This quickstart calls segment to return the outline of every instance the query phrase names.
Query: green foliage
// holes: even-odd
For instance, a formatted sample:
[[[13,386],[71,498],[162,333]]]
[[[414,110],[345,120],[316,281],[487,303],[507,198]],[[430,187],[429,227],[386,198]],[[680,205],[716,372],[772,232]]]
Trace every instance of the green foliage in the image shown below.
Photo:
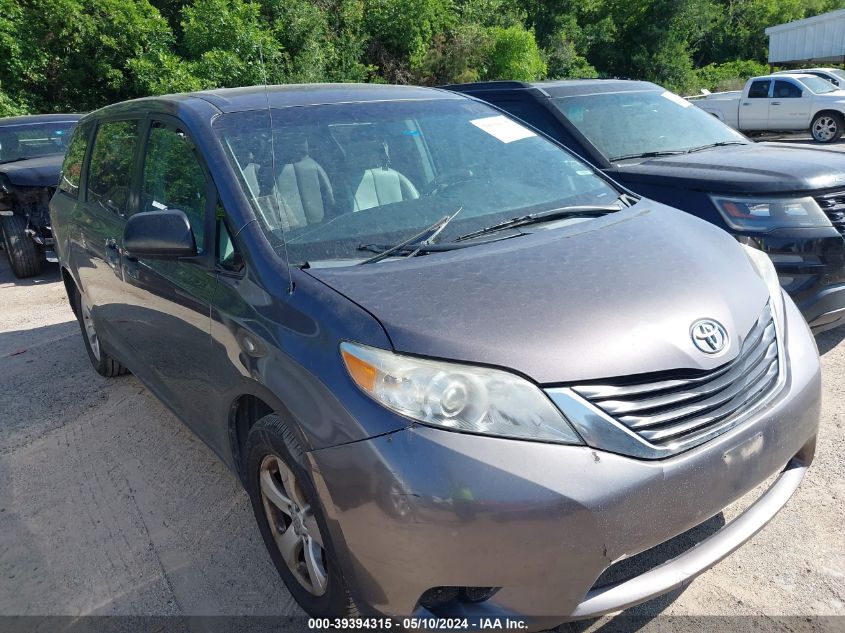
[[[548,77],[552,79],[569,78],[594,78],[598,76],[598,72],[579,52],[579,42],[583,40],[583,35],[573,16],[568,19],[560,22],[557,31],[549,36],[543,52],[547,68]]]
[[[453,22],[455,13],[451,0],[365,0],[364,13],[364,25],[371,39],[369,50],[375,61],[389,78],[401,80],[410,77],[407,71],[418,67],[423,63],[427,50],[435,35],[444,32]]]
[[[746,80],[750,77],[769,74],[769,69],[768,65],[752,60],[742,60],[740,61],[732,61],[721,64],[710,64],[697,69],[693,73],[691,92],[696,93],[703,89],[714,91],[719,91],[739,89],[743,87]]]
[[[5,117],[26,114],[29,110],[22,104],[20,104],[15,101],[8,95],[1,90],[0,91],[0,117]]]
[[[0,116],[30,111],[82,111],[137,96],[251,84],[331,81],[414,82],[428,85],[490,79],[527,79],[583,77],[626,77],[652,80],[678,92],[732,88],[749,76],[766,72],[766,27],[842,7],[842,0],[0,0]]]
[[[546,65],[542,58],[533,34],[520,25],[506,28],[500,27],[493,27],[491,31],[491,43],[487,58],[486,79],[508,79],[530,81],[542,78],[546,72]]]
[[[88,110],[123,98],[131,93],[134,82],[130,62],[146,52],[166,50],[172,41],[172,34],[167,24],[155,8],[146,0],[30,0],[19,4],[20,12],[16,18],[14,26],[20,53],[9,76],[0,78],[5,88],[13,94],[26,94],[28,103],[37,110]]]

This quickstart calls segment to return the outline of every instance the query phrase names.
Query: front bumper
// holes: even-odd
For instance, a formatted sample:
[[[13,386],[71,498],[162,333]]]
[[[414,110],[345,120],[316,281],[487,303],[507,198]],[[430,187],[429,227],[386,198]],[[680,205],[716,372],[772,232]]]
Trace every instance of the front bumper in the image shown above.
[[[832,286],[824,287],[801,303],[800,308],[808,322],[814,334],[818,334],[829,329],[845,324],[845,283]]]
[[[761,528],[788,499],[813,457],[820,405],[819,363],[813,340],[797,309],[787,301],[787,353],[791,370],[781,395],[752,419],[703,445],[662,461],[643,461],[586,447],[545,444],[468,435],[417,426],[368,440],[309,453],[335,545],[357,602],[364,608],[395,617],[420,613],[419,600],[424,591],[437,586],[502,587],[489,601],[461,607],[463,614],[529,617],[533,628],[549,627],[566,619],[592,616],[634,605],[688,581],[737,548]],[[592,590],[601,573],[615,561],[653,547],[703,522],[787,465],[786,469],[769,491],[743,515],[690,552],[620,585]]]
[[[749,238],[772,258],[783,288],[794,300],[815,334],[845,323],[845,238],[833,229],[826,231],[807,229],[778,230],[759,238]]]

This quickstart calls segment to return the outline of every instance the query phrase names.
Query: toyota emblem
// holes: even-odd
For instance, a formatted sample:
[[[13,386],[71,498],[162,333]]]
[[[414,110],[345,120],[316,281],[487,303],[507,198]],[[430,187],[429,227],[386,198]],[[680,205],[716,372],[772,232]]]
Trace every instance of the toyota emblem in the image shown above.
[[[692,326],[691,331],[691,335],[693,342],[698,349],[704,353],[712,355],[718,354],[726,349],[728,342],[728,334],[724,327],[717,321],[710,319],[702,319],[695,322]]]

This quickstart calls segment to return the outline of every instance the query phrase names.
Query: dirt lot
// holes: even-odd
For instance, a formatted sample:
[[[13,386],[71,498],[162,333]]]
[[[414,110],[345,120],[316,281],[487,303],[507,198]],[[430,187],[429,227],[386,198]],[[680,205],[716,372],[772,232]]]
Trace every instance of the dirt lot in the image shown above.
[[[35,280],[14,280],[4,255],[0,259],[0,615],[60,615],[109,614],[133,615],[224,614],[282,615],[299,613],[265,554],[245,493],[210,451],[184,427],[132,376],[106,380],[92,372],[55,266]],[[771,524],[742,549],[683,590],[632,611],[641,615],[845,615],[845,467],[845,326],[819,337],[824,369],[824,411],[817,458],[802,487]]]

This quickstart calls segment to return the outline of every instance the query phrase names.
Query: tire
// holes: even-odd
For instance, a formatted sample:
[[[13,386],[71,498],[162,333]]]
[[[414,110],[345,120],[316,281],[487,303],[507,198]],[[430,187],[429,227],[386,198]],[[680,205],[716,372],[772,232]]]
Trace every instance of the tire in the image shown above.
[[[811,123],[810,132],[814,140],[821,143],[831,143],[836,141],[841,138],[845,129],[845,118],[840,114],[829,112],[821,112],[814,117]]]
[[[267,550],[286,586],[300,607],[313,618],[358,617],[358,612],[343,577],[301,443],[292,429],[275,414],[270,414],[257,421],[250,430],[246,443],[244,477],[256,520]],[[314,554],[311,566],[306,563],[309,552]]]
[[[39,274],[43,267],[40,250],[26,233],[27,221],[22,217],[14,215],[2,217],[2,230],[4,246],[13,272],[17,278],[28,278]]]
[[[127,369],[103,350],[91,316],[90,309],[84,301],[80,292],[77,290],[73,292],[74,310],[81,329],[83,341],[90,361],[95,371],[102,376],[110,378],[128,373]]]

